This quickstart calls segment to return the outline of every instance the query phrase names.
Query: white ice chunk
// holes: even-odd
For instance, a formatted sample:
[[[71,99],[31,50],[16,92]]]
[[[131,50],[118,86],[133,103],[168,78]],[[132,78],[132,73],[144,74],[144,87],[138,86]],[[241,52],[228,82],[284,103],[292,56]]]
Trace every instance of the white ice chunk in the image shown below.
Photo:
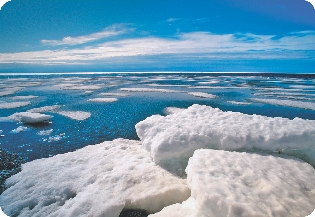
[[[218,80],[213,80],[211,81],[206,81],[199,82],[197,83],[205,85],[208,84],[216,84],[221,82]]]
[[[148,217],[207,217],[201,213],[196,209],[195,202],[194,198],[191,197],[182,203],[177,203],[166,207],[161,210],[161,211],[154,214],[149,215]]]
[[[10,99],[14,100],[28,100],[33,99],[39,97],[37,96],[30,95],[26,96],[15,96]]]
[[[200,92],[187,92],[188,94],[196,97],[205,98],[216,98],[217,96],[216,95]]]
[[[95,216],[118,217],[123,208],[145,209],[150,213],[154,213],[160,211],[163,207],[186,200],[191,195],[185,179],[181,179],[164,170],[152,162],[151,158],[148,152],[144,150],[139,141],[118,139],[113,141],[85,147],[77,151],[59,155],[50,158],[37,160],[23,164],[21,172],[9,178],[6,182],[7,189],[0,196],[0,205],[5,213],[10,216],[17,216],[48,217],[57,216],[78,217]]]
[[[78,111],[58,111],[60,112],[56,112],[59,114],[75,120],[83,120],[88,119],[91,115],[91,113],[90,112]]]
[[[72,86],[64,86],[63,89],[70,90],[97,90],[103,88],[103,86],[95,85],[76,85]]]
[[[182,108],[172,107],[168,107],[163,110],[164,114],[168,115],[171,114],[177,113],[182,111],[186,109]]]
[[[15,113],[7,118],[15,121],[19,121],[25,123],[38,123],[46,121],[53,117],[54,116],[42,114],[41,113],[25,112],[18,112],[20,113]]]
[[[34,108],[27,111],[28,112],[40,113],[41,112],[54,112],[60,108],[62,106],[58,105],[55,105],[51,106],[46,106],[38,108]]]
[[[15,108],[22,107],[26,106],[30,104],[30,101],[26,101],[22,102],[1,102],[0,105],[0,109],[10,109]]]
[[[188,85],[174,84],[146,84],[147,86],[162,87],[188,87],[192,85]]]
[[[11,95],[25,88],[21,87],[15,87],[13,88],[7,88],[0,90],[0,96],[4,96]]]
[[[37,135],[45,136],[50,135],[53,131],[53,129],[49,129],[51,130],[43,130],[38,132]]]
[[[282,155],[262,155],[250,153],[241,153],[207,149],[209,150],[197,150],[190,159],[186,169],[187,177],[187,182],[191,190],[191,195],[196,201],[196,208],[208,217],[229,216],[252,216],[267,217],[271,216],[292,217],[303,217],[310,214],[315,209],[315,171],[312,166],[295,158]]]
[[[120,88],[121,91],[137,92],[157,92],[170,93],[174,93],[183,92],[181,91],[173,90],[169,89],[165,89],[153,88]]]
[[[92,99],[88,99],[88,101],[93,102],[114,102],[118,100],[117,98],[90,98]]]
[[[299,108],[301,108],[315,110],[315,103],[309,102],[304,102],[291,100],[287,100],[269,99],[255,98],[251,98],[249,99],[255,102],[258,102],[263,103],[276,105],[287,106]]]
[[[125,96],[129,96],[129,94],[123,93],[117,93],[109,92],[107,93],[100,93],[100,95],[107,96],[115,96],[120,97],[118,96],[124,97]]]
[[[11,131],[11,133],[18,133],[23,131],[27,131],[28,129],[28,128],[23,126],[19,126],[19,127]]]
[[[239,105],[248,105],[252,103],[247,102],[232,101],[231,101],[226,101],[232,104]]]
[[[314,211],[309,215],[305,217],[315,217],[315,208]]]
[[[236,112],[224,112],[217,108],[213,108],[208,106],[192,105],[186,110],[166,116],[154,115],[136,124],[136,132],[146,150],[150,152],[154,162],[171,171],[182,174],[187,164],[188,158],[192,156],[194,151],[201,148],[207,148],[225,150],[248,150],[246,151],[259,150],[269,152],[279,151],[296,156],[310,163],[315,166],[315,120],[305,120],[298,118],[291,120],[284,118],[274,118],[255,115],[249,115]]]

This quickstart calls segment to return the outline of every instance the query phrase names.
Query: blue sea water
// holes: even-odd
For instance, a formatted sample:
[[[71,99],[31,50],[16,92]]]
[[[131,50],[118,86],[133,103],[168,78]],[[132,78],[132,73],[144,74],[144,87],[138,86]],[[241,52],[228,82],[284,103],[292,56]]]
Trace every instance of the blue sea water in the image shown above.
[[[92,145],[117,138],[138,139],[135,129],[135,124],[149,116],[156,114],[165,115],[164,109],[168,107],[186,108],[194,104],[200,104],[219,108],[224,111],[231,111],[275,117],[282,117],[292,119],[296,117],[315,120],[315,75],[269,74],[242,74],[236,73],[232,74],[202,73],[171,73],[165,74],[133,73],[94,74],[82,74],[0,75],[0,128],[3,132],[0,138],[0,148],[7,151],[17,153],[28,161],[76,150],[88,145]],[[42,113],[54,116],[49,123],[32,125],[6,120],[5,118],[17,112],[23,112],[33,108],[54,105],[61,105],[60,111],[82,111],[91,113],[90,118],[81,121],[72,119],[53,112],[44,112]],[[121,88],[155,88],[180,91],[175,93],[171,92],[132,92],[122,91]],[[1,109],[1,104],[18,101],[31,101],[29,105],[21,107],[8,109]],[[269,99],[285,102],[287,105],[276,105],[268,103],[256,102],[252,98]],[[187,92],[199,92],[213,94],[217,96],[216,98],[201,98],[187,94]],[[113,102],[92,102],[87,100],[101,97],[115,97],[119,100]],[[1,96],[1,93],[13,87],[24,87],[13,94]],[[109,92],[130,94],[126,96],[104,96],[100,94]],[[18,96],[28,96],[31,95],[39,97],[27,100],[18,100],[13,97]],[[24,127],[22,132],[15,132],[18,127]],[[303,102],[309,104],[307,108],[303,108]],[[43,131],[47,131],[47,135],[41,135]],[[100,89],[95,89],[93,85],[97,85]]]

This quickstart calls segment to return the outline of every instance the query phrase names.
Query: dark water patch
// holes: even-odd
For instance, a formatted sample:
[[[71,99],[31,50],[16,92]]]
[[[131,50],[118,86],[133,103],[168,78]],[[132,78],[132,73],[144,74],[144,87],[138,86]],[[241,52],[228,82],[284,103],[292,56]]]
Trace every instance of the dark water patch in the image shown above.
[[[144,210],[129,209],[125,209],[120,213],[119,217],[147,217],[148,215],[148,213]]]

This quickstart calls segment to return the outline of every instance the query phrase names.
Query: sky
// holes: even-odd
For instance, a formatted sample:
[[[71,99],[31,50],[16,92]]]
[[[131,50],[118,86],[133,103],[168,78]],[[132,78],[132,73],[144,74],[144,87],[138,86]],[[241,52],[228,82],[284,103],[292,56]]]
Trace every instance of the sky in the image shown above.
[[[0,72],[83,72],[134,71],[227,72],[274,72],[297,73],[315,73],[315,10],[311,3],[304,0],[134,0],[48,0],[11,0],[2,6],[0,12]]]

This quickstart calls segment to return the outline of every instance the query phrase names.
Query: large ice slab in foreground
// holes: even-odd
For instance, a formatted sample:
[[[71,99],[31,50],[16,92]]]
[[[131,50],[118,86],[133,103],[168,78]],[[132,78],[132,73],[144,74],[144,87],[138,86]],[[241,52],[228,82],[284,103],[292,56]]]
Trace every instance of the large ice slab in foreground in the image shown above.
[[[13,216],[30,216],[35,217],[50,216],[77,217],[95,216],[118,217],[123,208],[135,208],[144,209],[151,213],[157,212],[168,205],[186,200],[190,195],[190,191],[187,186],[186,181],[175,176],[164,170],[155,164],[151,159],[148,152],[144,150],[138,141],[118,139],[111,142],[106,142],[92,146],[88,146],[74,152],[55,156],[50,158],[36,160],[22,165],[22,171],[6,180],[7,191],[0,195],[0,205],[6,215]]]
[[[298,118],[291,120],[284,118],[273,118],[256,115],[248,115],[236,112],[224,112],[219,109],[206,106],[194,105],[187,109],[164,117],[159,115],[154,115],[145,119],[136,125],[136,131],[146,150],[150,152],[153,159],[156,163],[174,172],[182,174],[188,162],[188,158],[192,156],[194,151],[201,148],[228,150],[264,151],[269,152],[277,151],[296,156],[310,163],[315,166],[315,120],[305,120]]]
[[[256,216],[303,217],[310,214],[315,209],[315,169],[307,163],[295,158],[282,155],[264,155],[245,153],[231,152],[216,150],[197,150],[189,161],[186,171],[188,184],[191,190],[192,196],[196,201],[196,208],[206,216],[210,217],[229,216]]]

